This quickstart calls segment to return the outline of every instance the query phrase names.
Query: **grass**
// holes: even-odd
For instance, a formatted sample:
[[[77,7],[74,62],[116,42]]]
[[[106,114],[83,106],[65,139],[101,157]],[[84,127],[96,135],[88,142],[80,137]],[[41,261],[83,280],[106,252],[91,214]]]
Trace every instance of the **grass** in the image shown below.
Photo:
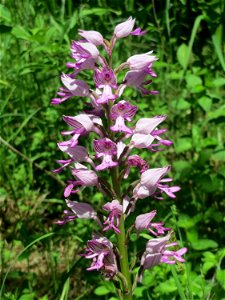
[[[183,187],[176,201],[153,203],[165,220],[179,232],[179,237],[188,248],[187,261],[184,269],[179,267],[171,271],[170,267],[157,266],[150,272],[146,272],[143,284],[137,286],[136,299],[222,299],[224,292],[223,274],[225,269],[224,260],[224,198],[225,156],[224,141],[225,119],[223,103],[225,82],[224,78],[223,15],[224,3],[215,0],[208,3],[192,0],[189,7],[185,1],[154,1],[149,3],[130,1],[121,2],[117,1],[66,1],[9,1],[0,4],[0,25],[2,30],[0,59],[2,64],[0,109],[1,175],[0,201],[2,210],[1,273],[1,297],[6,300],[59,299],[116,299],[111,285],[100,280],[100,275],[85,271],[88,263],[79,256],[93,229],[93,223],[78,221],[60,228],[53,223],[60,218],[64,208],[63,187],[68,174],[55,175],[50,171],[58,167],[55,160],[63,157],[57,149],[56,143],[61,140],[60,131],[65,130],[61,115],[82,110],[84,103],[71,101],[59,107],[51,107],[50,102],[60,85],[59,76],[61,72],[67,72],[65,64],[69,59],[69,40],[78,38],[76,33],[79,28],[98,30],[108,38],[114,26],[131,15],[137,19],[137,25],[148,30],[148,35],[136,39],[129,37],[117,47],[117,54],[112,58],[119,64],[132,54],[147,52],[152,49],[160,59],[156,66],[157,77],[152,84],[153,88],[160,91],[160,95],[147,97],[140,103],[140,115],[147,117],[158,114],[167,114],[168,136],[174,139],[174,148],[152,158],[152,165],[172,164],[176,184]],[[102,200],[99,194],[93,194],[92,190],[85,189],[79,197],[85,199],[92,199],[95,205],[100,205]],[[133,256],[146,241],[143,236],[138,243],[131,244],[130,249]],[[138,92],[126,91],[126,97],[140,102]],[[137,212],[144,208],[150,209],[149,200],[144,200],[137,208]],[[143,156],[148,157],[147,151]]]

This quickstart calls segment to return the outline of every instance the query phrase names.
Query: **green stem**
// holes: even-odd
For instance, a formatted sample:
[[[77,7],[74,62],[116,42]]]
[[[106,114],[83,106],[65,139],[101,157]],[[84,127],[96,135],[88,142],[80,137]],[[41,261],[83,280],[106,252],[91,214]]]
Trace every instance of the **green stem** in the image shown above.
[[[124,215],[122,215],[120,219],[120,227],[119,225],[120,234],[117,234],[117,244],[120,254],[120,262],[121,272],[125,278],[127,282],[127,289],[129,290],[124,289],[123,292],[123,299],[126,300],[131,300],[133,299],[132,294],[132,285],[130,273],[129,268],[128,258],[128,254],[126,240],[125,224],[124,219]],[[118,168],[115,168],[111,169],[111,174],[113,187],[119,201],[122,203],[120,188],[120,183],[118,179]]]

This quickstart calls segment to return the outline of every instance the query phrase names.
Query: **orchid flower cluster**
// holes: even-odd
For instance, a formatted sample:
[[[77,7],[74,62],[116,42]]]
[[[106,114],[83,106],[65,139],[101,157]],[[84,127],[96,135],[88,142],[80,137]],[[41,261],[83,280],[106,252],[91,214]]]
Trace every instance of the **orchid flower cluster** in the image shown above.
[[[57,98],[52,99],[52,104],[57,105],[75,97],[88,99],[88,108],[75,116],[64,115],[63,119],[70,129],[61,133],[66,137],[64,141],[58,143],[59,149],[67,155],[69,159],[57,161],[61,166],[53,172],[57,173],[69,166],[71,172],[71,178],[67,183],[64,191],[65,201],[68,209],[64,211],[64,219],[57,222],[60,226],[77,218],[95,220],[98,230],[87,243],[86,247],[81,255],[92,261],[87,270],[96,270],[101,272],[105,278],[118,281],[120,286],[121,299],[132,299],[132,283],[128,252],[128,239],[130,231],[126,227],[126,222],[130,215],[135,213],[136,202],[148,197],[162,200],[164,194],[171,198],[175,198],[175,193],[181,189],[177,186],[169,185],[173,178],[166,177],[170,170],[170,166],[155,168],[150,168],[148,162],[139,155],[133,154],[133,150],[141,152],[145,149],[150,152],[160,151],[172,144],[170,140],[163,138],[166,128],[161,128],[161,124],[166,118],[165,114],[146,118],[141,118],[134,122],[138,108],[132,101],[122,96],[126,88],[135,88],[143,95],[158,94],[156,90],[149,90],[152,79],[157,76],[153,69],[153,65],[157,58],[151,51],[146,53],[133,55],[120,65],[112,68],[113,49],[117,41],[130,35],[139,36],[146,33],[139,28],[134,29],[135,20],[131,17],[126,21],[117,25],[110,41],[106,40],[98,31],[79,30],[80,41],[72,41],[71,50],[72,61],[67,63],[67,67],[73,71],[69,74],[62,74],[61,79],[63,86],[59,90]],[[157,211],[154,210],[136,217],[132,230],[136,230],[138,236],[140,232],[147,230],[152,237],[148,242],[139,259],[139,270],[135,281],[141,281],[145,270],[161,263],[172,264],[185,261],[183,257],[187,250],[186,248],[177,249],[177,242],[171,241],[172,229],[164,227],[164,223],[156,221]],[[73,200],[73,196],[85,187],[91,187],[101,192],[106,201],[100,209],[99,214],[94,206],[89,203],[84,203]],[[90,86],[87,82],[79,79],[83,72],[88,70],[92,72],[94,85]],[[137,180],[133,182],[129,181],[131,168],[137,169]],[[114,231],[118,241],[115,245],[107,238]],[[95,139],[89,141],[90,152],[83,145],[90,134]],[[130,183],[128,189],[123,188],[122,181]],[[123,78],[122,82],[118,82],[117,77],[122,74]],[[104,56],[99,52],[99,48],[103,48]]]

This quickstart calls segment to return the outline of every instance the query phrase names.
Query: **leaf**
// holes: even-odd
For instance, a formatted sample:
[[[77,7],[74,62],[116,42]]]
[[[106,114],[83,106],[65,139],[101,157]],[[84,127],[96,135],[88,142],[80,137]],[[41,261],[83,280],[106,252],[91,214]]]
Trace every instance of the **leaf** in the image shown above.
[[[215,248],[218,247],[217,241],[216,243],[214,240],[208,239],[199,239],[199,240],[193,243],[192,244],[193,249],[198,250],[203,250],[211,248]]]
[[[32,36],[28,33],[30,32],[27,32],[25,28],[19,25],[14,27],[13,28],[11,32],[13,36],[14,35],[16,38],[23,39],[28,41],[32,41]]]
[[[101,296],[106,295],[110,293],[110,290],[105,286],[101,286],[97,287],[94,291],[94,292],[97,296]]]
[[[80,17],[82,18],[87,16],[90,15],[94,15],[101,16],[109,14],[112,12],[116,14],[117,15],[121,15],[121,12],[116,10],[114,10],[110,8],[93,8],[89,9],[81,9],[80,13]]]
[[[215,151],[212,155],[212,159],[218,161],[225,161],[225,150],[223,149]]]
[[[198,103],[202,108],[205,112],[209,112],[211,108],[212,104],[212,99],[206,96],[202,96],[202,97],[198,99]]]
[[[183,43],[183,44],[180,45],[177,51],[177,59],[178,61],[184,69],[185,69],[187,65],[188,51],[188,47],[187,45]]]
[[[176,283],[175,285],[175,280],[172,278],[170,278],[170,279],[163,282],[159,284],[158,285],[155,289],[155,291],[160,293],[161,294],[168,294],[173,292],[177,290]]]
[[[225,85],[225,78],[219,77],[221,78],[217,78],[212,81],[212,85],[215,87],[220,87]]]
[[[216,274],[216,278],[219,282],[223,288],[224,290],[225,288],[225,270],[217,270]]]
[[[148,240],[153,239],[151,238],[153,237],[148,234],[144,233],[140,233],[140,236]]]
[[[194,227],[197,222],[199,222],[200,216],[191,217],[187,215],[183,214],[180,214],[178,222],[178,226],[182,228],[190,229],[190,228]]]
[[[225,105],[222,105],[222,106],[214,111],[208,113],[208,121],[216,119],[223,116],[224,118],[225,114]]]
[[[186,110],[191,107],[191,104],[187,101],[182,98],[181,98],[177,100],[173,100],[171,104],[172,104],[172,107],[178,110]]]
[[[6,22],[7,24],[10,23],[11,23],[11,14],[7,7],[6,7],[2,4],[0,4],[0,21],[4,23]]]
[[[223,30],[223,26],[222,24],[218,26],[215,32],[212,36],[213,46],[214,44],[215,51],[218,57],[222,67],[225,72],[225,62],[222,50],[222,38]]]
[[[192,147],[192,140],[191,138],[187,138],[186,137],[182,138],[178,139],[178,140],[175,145],[176,154],[177,153],[181,153],[191,149]]]
[[[19,300],[33,300],[35,297],[35,293],[30,293],[32,294],[25,294],[20,297]]]
[[[185,80],[186,78],[187,86],[190,88],[192,88],[202,84],[202,79],[200,77],[193,74],[187,74]]]

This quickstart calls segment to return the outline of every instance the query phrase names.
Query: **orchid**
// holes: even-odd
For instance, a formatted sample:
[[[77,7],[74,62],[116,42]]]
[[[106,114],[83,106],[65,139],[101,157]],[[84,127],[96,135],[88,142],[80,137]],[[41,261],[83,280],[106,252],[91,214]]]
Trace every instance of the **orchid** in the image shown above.
[[[162,150],[161,146],[171,146],[173,142],[163,137],[167,129],[161,127],[167,116],[161,115],[138,119],[137,113],[139,100],[127,99],[124,90],[130,87],[134,87],[145,95],[153,95],[159,92],[147,89],[157,75],[153,70],[153,65],[158,59],[150,50],[146,53],[133,55],[119,66],[112,68],[112,54],[115,44],[121,39],[130,35],[134,36],[146,34],[139,27],[135,29],[135,20],[131,17],[115,27],[113,35],[110,41],[106,40],[97,30],[79,30],[79,35],[84,39],[77,41],[72,41],[71,50],[72,62],[67,63],[67,67],[73,70],[71,74],[62,74],[61,79],[63,84],[58,93],[59,98],[52,98],[52,104],[62,104],[70,98],[77,97],[85,98],[85,108],[77,115],[63,115],[63,120],[69,128],[61,133],[63,137],[68,136],[68,140],[58,142],[58,148],[68,157],[57,161],[61,166],[52,172],[58,173],[68,167],[73,178],[68,180],[64,191],[65,203],[69,209],[64,211],[63,220],[58,220],[57,224],[62,225],[72,221],[76,223],[78,219],[93,219],[98,227],[81,255],[92,261],[88,271],[99,270],[104,277],[118,283],[116,287],[121,299],[133,299],[133,288],[136,284],[133,280],[129,264],[129,252],[130,234],[134,228],[138,239],[141,231],[146,230],[153,236],[142,251],[141,260],[137,256],[138,270],[135,275],[141,281],[144,271],[161,263],[172,264],[185,261],[183,256],[187,251],[186,247],[169,250],[171,246],[177,246],[178,242],[170,242],[172,233],[171,228],[164,227],[164,221],[153,221],[158,213],[154,210],[147,212],[143,206],[143,214],[137,215],[135,207],[138,200],[147,198],[152,199],[154,205],[155,199],[163,200],[162,194],[174,199],[181,187],[169,185],[173,178],[166,177],[171,170],[171,166],[150,167],[148,161],[142,157],[142,149],[146,149],[147,157],[151,157],[153,152]],[[79,196],[83,189],[89,187],[103,194],[99,203],[91,203],[92,198],[85,202],[79,202]],[[84,70],[91,70],[93,77],[93,82],[88,84],[76,77],[81,77]],[[110,242],[112,231],[117,241]],[[133,221],[130,228],[128,218]],[[98,49],[105,51],[104,56]],[[133,181],[134,173],[137,178]]]

